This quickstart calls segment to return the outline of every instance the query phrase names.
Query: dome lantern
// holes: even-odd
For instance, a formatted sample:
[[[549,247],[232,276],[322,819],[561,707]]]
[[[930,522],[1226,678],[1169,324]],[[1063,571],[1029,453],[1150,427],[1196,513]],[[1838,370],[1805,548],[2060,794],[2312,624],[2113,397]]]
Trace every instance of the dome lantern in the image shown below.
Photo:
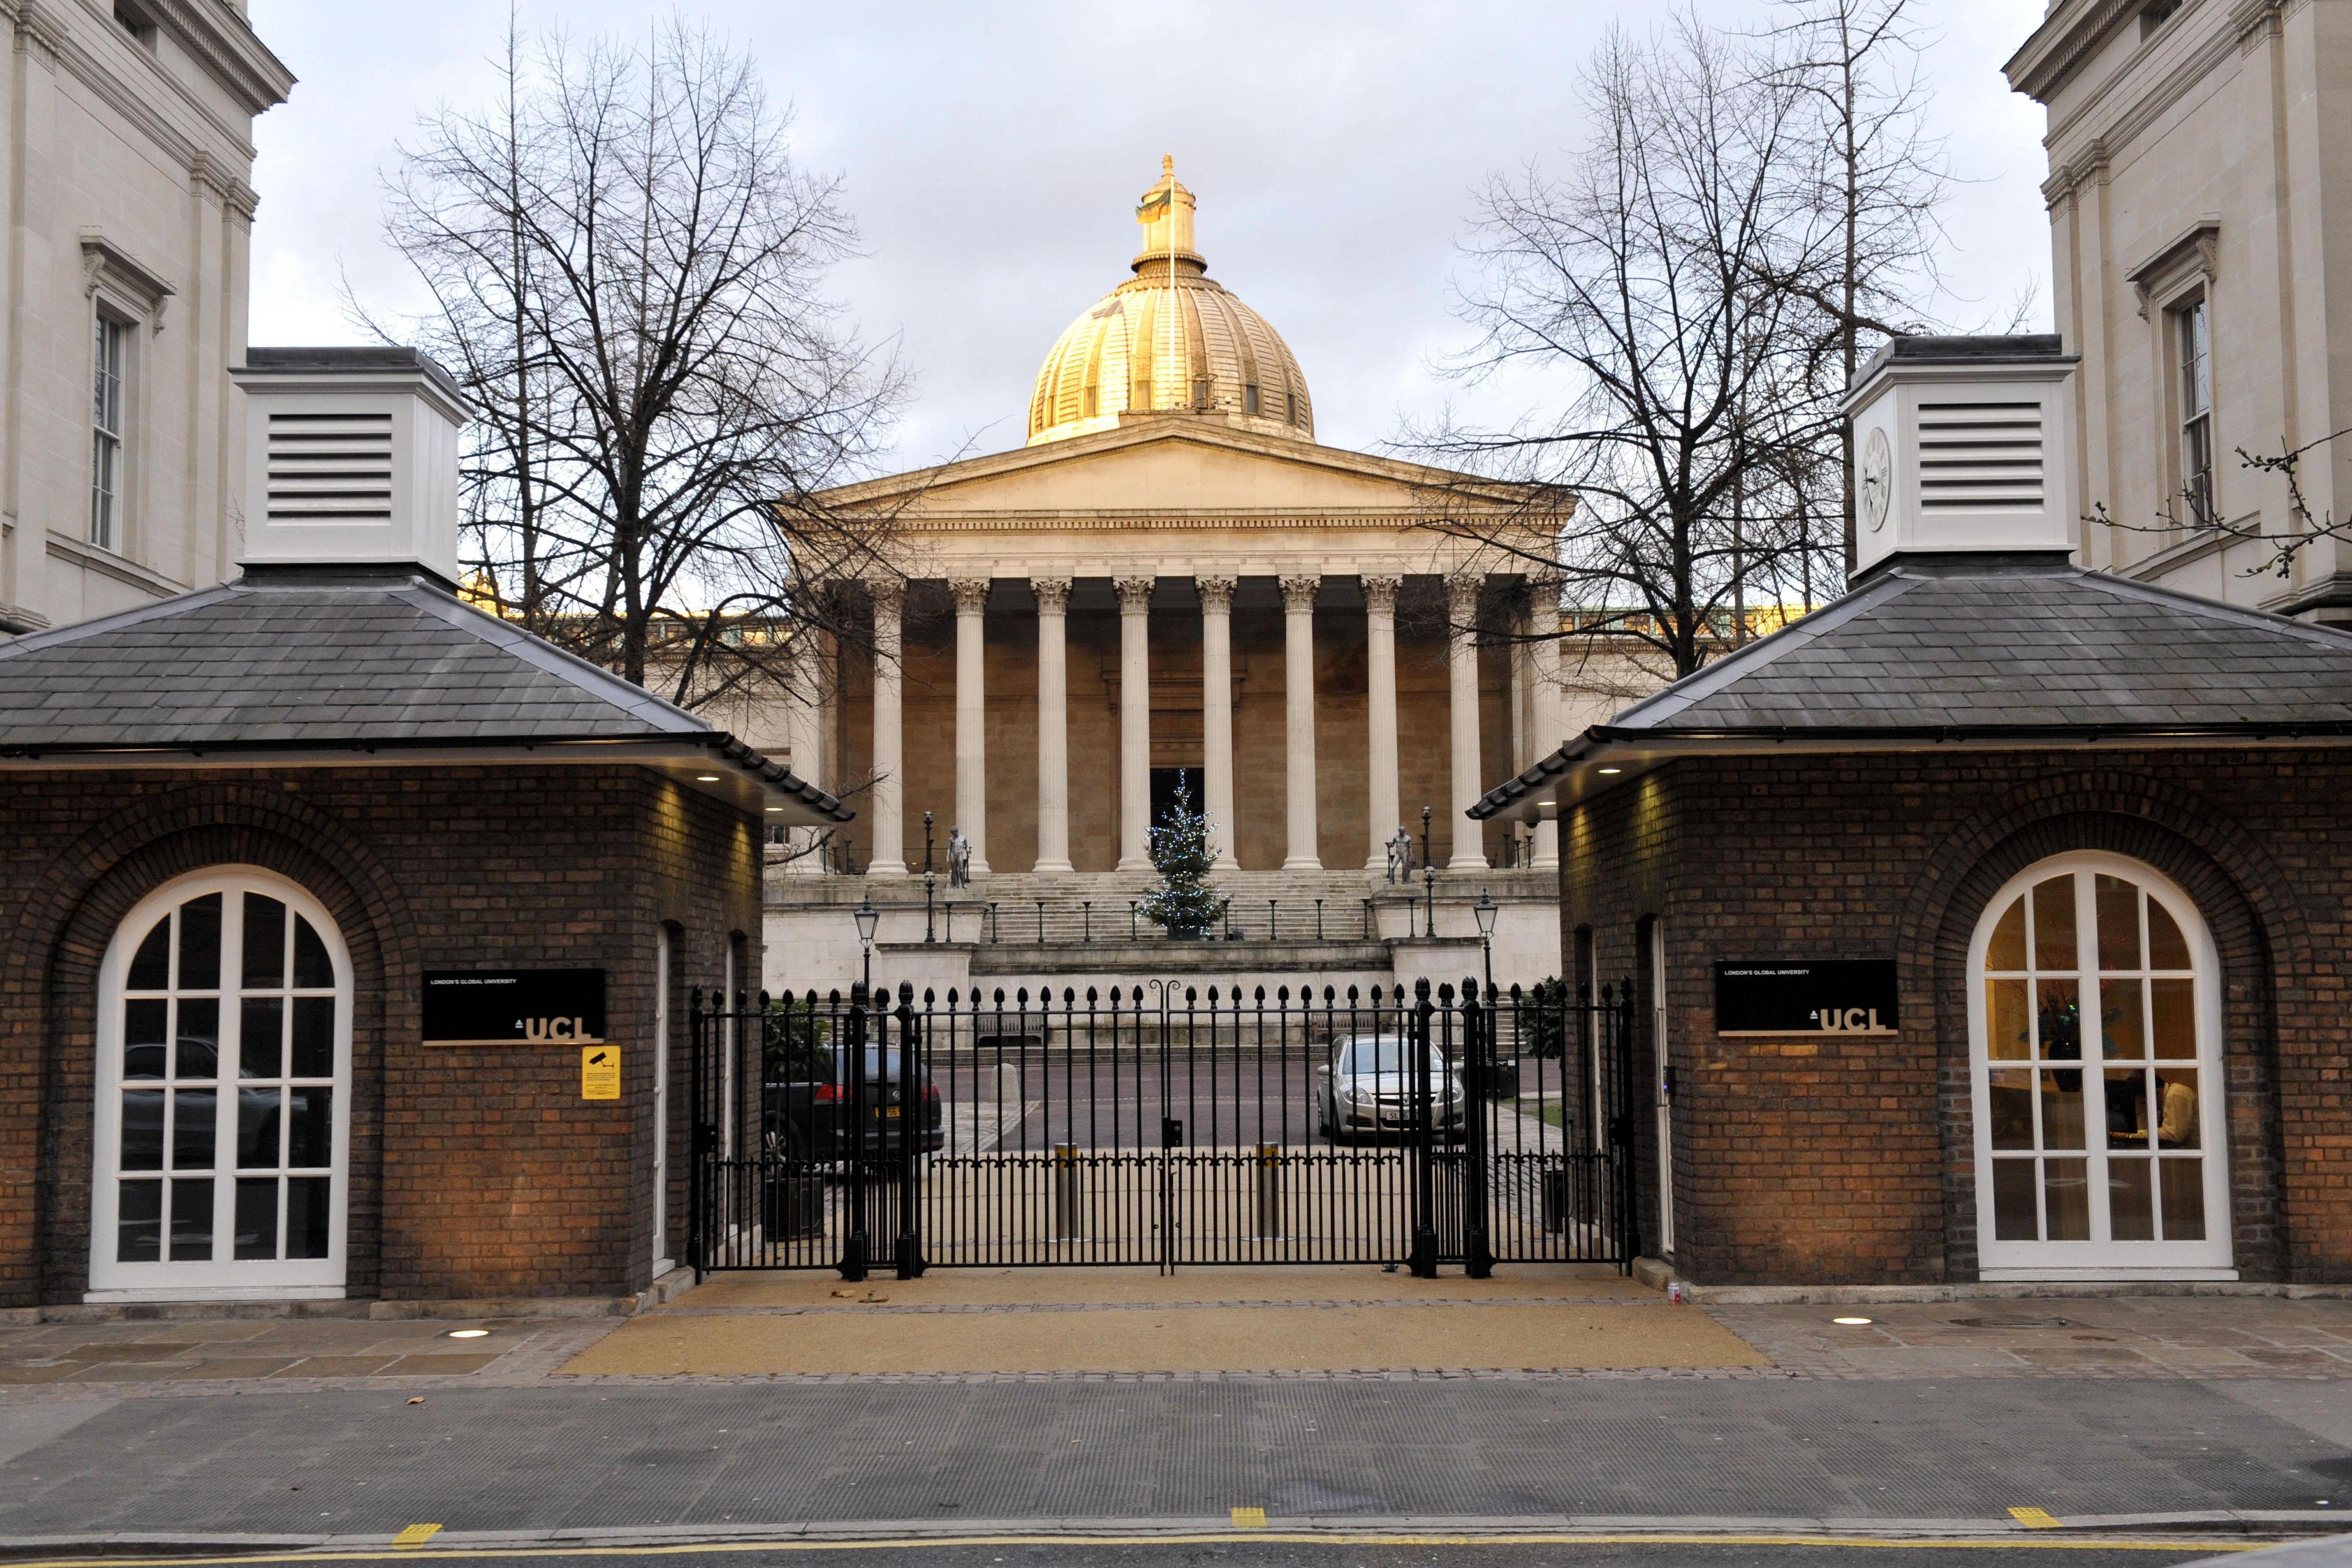
[[[1035,381],[1028,425],[1030,446],[1115,427],[1122,418],[1175,413],[1214,418],[1263,434],[1313,440],[1312,409],[1304,378],[1286,342],[1263,318],[1210,278],[1194,235],[1195,198],[1175,177],[1170,156],[1158,181],[1143,194],[1134,216],[1144,230],[1142,248],[1130,264],[1134,276],[1103,297],[1066,331],[1048,353]]]

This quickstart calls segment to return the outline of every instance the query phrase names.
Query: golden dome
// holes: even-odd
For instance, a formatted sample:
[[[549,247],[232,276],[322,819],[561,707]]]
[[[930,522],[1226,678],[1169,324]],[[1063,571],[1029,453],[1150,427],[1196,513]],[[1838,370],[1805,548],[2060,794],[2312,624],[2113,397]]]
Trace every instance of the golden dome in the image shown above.
[[[1172,176],[1172,158],[1164,158],[1162,176],[1146,194],[1135,216],[1146,230],[1143,248],[1131,264],[1136,276],[1102,298],[1062,333],[1037,374],[1029,416],[1029,446],[1114,427],[1123,414],[1161,411],[1222,416],[1234,425],[1267,434],[1313,439],[1311,404],[1298,364],[1282,339],[1262,317],[1209,278],[1194,241],[1194,196]]]

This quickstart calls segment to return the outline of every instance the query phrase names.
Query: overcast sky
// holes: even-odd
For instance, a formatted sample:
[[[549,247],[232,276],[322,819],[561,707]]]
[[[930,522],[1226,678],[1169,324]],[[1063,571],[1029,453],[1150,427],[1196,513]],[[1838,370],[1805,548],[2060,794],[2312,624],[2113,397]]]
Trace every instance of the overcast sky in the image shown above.
[[[1607,23],[1655,14],[1643,0],[1178,0],[1123,5],[1072,0],[702,0],[683,6],[755,53],[772,93],[796,106],[798,154],[813,168],[841,174],[868,255],[841,269],[835,292],[868,339],[893,340],[918,379],[894,466],[1020,445],[1030,384],[1047,348],[1066,324],[1123,278],[1139,241],[1131,207],[1168,152],[1199,200],[1199,239],[1213,273],[1282,331],[1307,375],[1323,443],[1371,449],[1449,395],[1432,367],[1465,340],[1450,292],[1472,191],[1489,172],[1559,157],[1580,135],[1568,89]],[[418,114],[436,102],[485,103],[505,8],[488,0],[250,0],[254,26],[300,79],[289,103],[259,120],[251,337],[258,344],[356,341],[338,305],[339,277],[378,311],[414,304],[412,281],[380,240],[381,177]],[[2024,289],[2043,331],[2050,312],[2040,109],[2008,90],[1998,68],[2042,16],[2041,0],[1926,0],[1937,127],[1967,182],[1953,193],[1948,266],[1961,318],[2002,318]],[[642,35],[654,10],[630,0],[520,0],[525,26]],[[1713,0],[1707,13],[1735,26],[1763,14],[1760,0]]]

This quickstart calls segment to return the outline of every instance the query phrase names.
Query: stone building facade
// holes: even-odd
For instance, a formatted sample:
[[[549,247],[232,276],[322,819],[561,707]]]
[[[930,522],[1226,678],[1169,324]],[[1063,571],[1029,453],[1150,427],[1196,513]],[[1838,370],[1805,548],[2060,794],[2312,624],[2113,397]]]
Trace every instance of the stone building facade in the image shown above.
[[[2080,468],[2070,502],[2084,565],[2289,615],[2352,620],[2352,568],[2342,542],[2321,538],[2297,552],[2284,575],[2265,567],[2274,547],[2223,532],[2283,536],[2299,531],[2285,475],[2249,468],[2238,451],[2274,456],[2352,426],[2352,326],[2334,306],[2352,296],[2352,246],[2331,218],[2352,198],[2352,174],[2335,153],[2352,127],[2352,14],[2330,0],[2060,0],[2005,68],[2011,86],[2047,107],[2055,326],[2084,363],[2071,397]],[[2337,440],[2312,450],[2297,473],[2312,517],[2342,520],[2352,506],[2352,443]]]
[[[139,605],[231,576],[241,549],[244,414],[227,376],[246,351],[255,118],[286,98],[294,79],[258,38],[235,0],[7,0],[0,13],[14,39],[10,68],[0,75],[0,194],[9,237],[0,276],[0,378],[7,391],[0,424],[0,637],[31,632]]]

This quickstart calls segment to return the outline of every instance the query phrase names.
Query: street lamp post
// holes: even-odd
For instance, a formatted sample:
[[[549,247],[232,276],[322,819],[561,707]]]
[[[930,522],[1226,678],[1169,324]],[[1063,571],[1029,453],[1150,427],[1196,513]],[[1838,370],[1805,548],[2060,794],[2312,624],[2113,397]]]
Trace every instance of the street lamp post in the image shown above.
[[[863,983],[869,994],[871,987],[871,958],[880,914],[872,907],[869,895],[854,912],[853,917],[863,950]]]
[[[1489,890],[1483,890],[1474,910],[1482,942],[1485,985],[1490,1003],[1495,988],[1492,963],[1492,942],[1498,909]]]
[[[924,838],[924,882],[926,897],[926,932],[924,941],[927,945],[935,944],[934,916],[935,872],[933,861],[933,814],[927,809],[923,815]]]
[[[1425,894],[1424,921],[1425,926],[1424,936],[1434,939],[1434,921],[1433,901],[1434,868],[1431,855],[1431,831],[1432,807],[1425,804],[1422,813],[1423,831],[1423,869]]]

